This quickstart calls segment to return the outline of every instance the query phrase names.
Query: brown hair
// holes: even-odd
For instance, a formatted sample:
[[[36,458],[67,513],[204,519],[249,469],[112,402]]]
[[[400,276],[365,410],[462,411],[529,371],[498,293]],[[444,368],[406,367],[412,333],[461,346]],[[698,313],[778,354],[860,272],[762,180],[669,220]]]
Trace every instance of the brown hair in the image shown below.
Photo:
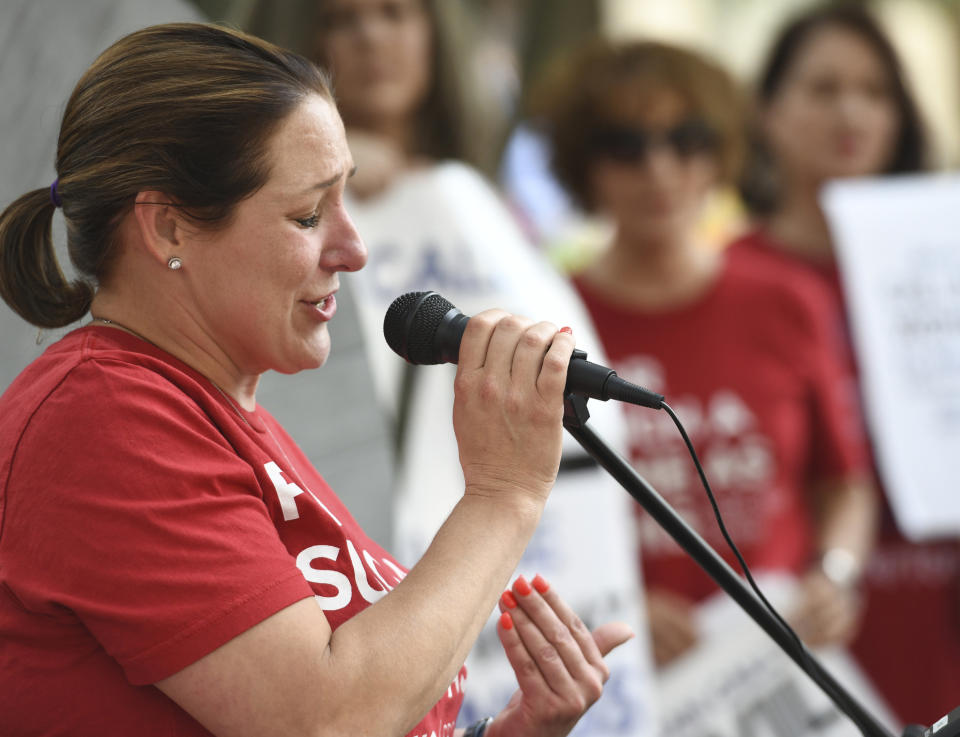
[[[735,82],[721,67],[694,52],[657,42],[647,41],[621,43],[594,39],[569,59],[553,67],[533,103],[534,113],[545,123],[552,147],[552,166],[557,177],[583,208],[589,210],[594,207],[589,174],[595,155],[591,142],[610,122],[609,117],[628,100],[631,107],[639,107],[646,96],[667,91],[677,93],[689,107],[689,113],[707,123],[717,133],[718,143],[715,151],[721,181],[735,181],[742,160],[744,144],[742,131],[743,109],[741,94]]]
[[[212,228],[227,223],[238,203],[264,185],[269,173],[265,156],[268,140],[281,121],[310,93],[331,99],[325,75],[308,60],[252,36],[226,28],[202,24],[169,24],[150,27],[126,36],[104,52],[80,79],[65,108],[57,149],[58,192],[67,226],[68,252],[80,278],[72,283],[66,280],[57,261],[50,234],[54,206],[49,187],[31,191],[10,204],[0,216],[0,295],[21,317],[40,327],[60,327],[81,318],[89,308],[95,285],[107,279],[117,249],[116,227],[141,190],[163,191],[198,226]]]

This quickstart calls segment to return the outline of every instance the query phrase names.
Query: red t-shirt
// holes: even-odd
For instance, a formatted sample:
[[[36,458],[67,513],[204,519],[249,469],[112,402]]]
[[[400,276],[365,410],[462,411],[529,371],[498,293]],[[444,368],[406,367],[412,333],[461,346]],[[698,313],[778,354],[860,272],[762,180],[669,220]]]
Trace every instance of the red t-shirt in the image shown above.
[[[206,735],[210,733],[151,684],[175,673],[291,603],[313,596],[334,628],[387,593],[405,576],[405,569],[367,537],[296,445],[266,411],[242,412],[196,371],[136,337],[108,327],[85,327],[68,334],[28,367],[0,399],[0,719],[3,735]],[[462,698],[464,671],[411,735],[451,735]]]
[[[647,312],[612,304],[582,281],[576,282],[615,370],[623,377],[665,395],[687,429],[716,496],[727,528],[751,569],[799,573],[807,567],[814,552],[811,510],[807,495],[810,482],[837,479],[861,472],[865,464],[863,437],[850,380],[830,338],[821,332],[812,283],[799,283],[785,287],[766,274],[744,272],[727,261],[706,295],[683,307],[661,312]],[[712,509],[676,427],[665,413],[625,404],[631,457],[636,468],[704,539],[734,567],[738,567],[720,533]],[[647,587],[667,589],[697,601],[717,590],[714,582],[638,507],[642,565]]]
[[[865,573],[866,608],[861,628],[852,651],[891,707],[905,723],[931,724],[960,704],[960,542],[952,540],[919,544],[910,542],[900,534],[884,494],[880,539]],[[792,255],[779,245],[761,228],[743,236],[731,245],[731,257],[747,268],[767,269],[772,262],[787,270],[786,274],[817,278],[830,290],[832,298],[842,304],[844,298],[840,273],[834,261],[814,263]]]

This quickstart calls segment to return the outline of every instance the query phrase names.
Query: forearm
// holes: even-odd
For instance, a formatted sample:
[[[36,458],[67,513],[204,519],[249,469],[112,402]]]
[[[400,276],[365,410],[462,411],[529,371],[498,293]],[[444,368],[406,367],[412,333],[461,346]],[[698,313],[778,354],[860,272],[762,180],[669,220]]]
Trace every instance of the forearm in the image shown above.
[[[832,550],[849,551],[860,570],[865,565],[875,543],[878,523],[878,504],[876,490],[869,481],[862,479],[849,479],[821,488],[821,506],[817,539],[818,552],[821,556]]]
[[[451,684],[532,535],[556,475],[561,445],[562,390],[573,344],[572,336],[546,323],[533,323],[491,310],[471,317],[461,344],[455,391],[454,422],[467,489],[420,562],[390,593],[334,630],[314,601],[304,598],[267,618],[157,685],[214,734],[232,737],[347,735],[392,736],[406,733],[428,712]]]
[[[859,622],[861,609],[857,586],[874,543],[877,523],[877,501],[873,486],[862,481],[846,479],[842,483],[822,488],[816,557],[802,580],[799,599],[790,620],[806,643],[814,647],[846,643],[855,635]]]
[[[377,723],[369,725],[371,735],[409,729],[434,705],[455,677],[520,558],[538,520],[543,504],[530,502],[508,505],[496,500],[467,495],[459,502],[421,560],[395,590],[333,632],[325,665],[328,683],[336,685],[338,704],[356,703],[343,711],[369,715]],[[378,693],[373,715],[369,694]]]

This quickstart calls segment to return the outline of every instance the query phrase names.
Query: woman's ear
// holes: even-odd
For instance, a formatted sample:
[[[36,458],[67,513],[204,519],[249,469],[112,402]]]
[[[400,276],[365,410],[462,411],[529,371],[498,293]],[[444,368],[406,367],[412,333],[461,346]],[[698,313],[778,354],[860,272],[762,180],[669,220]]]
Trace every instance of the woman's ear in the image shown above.
[[[142,191],[137,193],[133,209],[136,225],[143,243],[152,257],[166,267],[172,257],[180,255],[184,237],[183,218],[168,194],[156,191]]]

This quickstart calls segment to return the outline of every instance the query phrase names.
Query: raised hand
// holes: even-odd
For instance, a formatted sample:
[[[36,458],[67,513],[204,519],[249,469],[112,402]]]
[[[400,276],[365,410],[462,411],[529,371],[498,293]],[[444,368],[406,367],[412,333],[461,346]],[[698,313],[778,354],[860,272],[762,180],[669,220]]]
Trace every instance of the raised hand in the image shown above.
[[[591,633],[580,619],[539,574],[529,584],[521,575],[510,590],[503,593],[500,602],[501,616],[498,626],[499,637],[518,680],[519,688],[505,708],[486,729],[485,737],[560,737],[569,733],[580,718],[601,696],[610,671],[602,658],[616,647],[632,638],[635,634],[627,624],[620,622],[606,624]]]
[[[800,581],[800,589],[797,603],[787,618],[804,642],[813,647],[819,647],[847,644],[856,634],[863,611],[863,603],[859,592],[856,588],[839,586],[831,581],[821,572],[814,570],[807,573]]]

